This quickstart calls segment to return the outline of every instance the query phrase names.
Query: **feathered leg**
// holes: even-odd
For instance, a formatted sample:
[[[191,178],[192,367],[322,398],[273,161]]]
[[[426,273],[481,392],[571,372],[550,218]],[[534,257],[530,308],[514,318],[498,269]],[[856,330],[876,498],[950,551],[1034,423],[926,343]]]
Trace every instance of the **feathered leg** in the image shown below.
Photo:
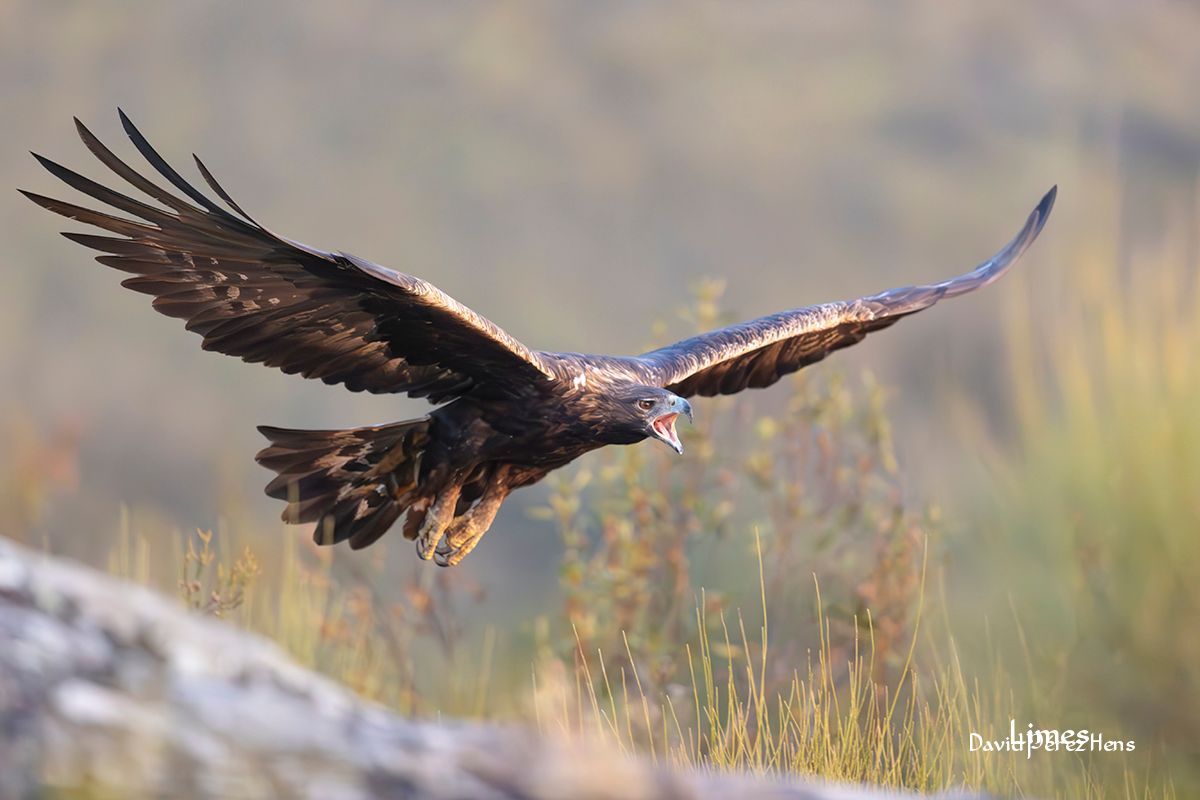
[[[445,567],[454,566],[460,563],[475,547],[492,524],[500,507],[511,489],[505,481],[508,466],[499,466],[490,476],[487,487],[475,506],[462,516],[456,519],[446,532],[444,540],[439,544],[434,555],[435,564]]]
[[[453,480],[438,495],[426,512],[416,540],[417,554],[424,560],[429,560],[447,528],[454,518],[454,514],[461,490],[461,484]]]

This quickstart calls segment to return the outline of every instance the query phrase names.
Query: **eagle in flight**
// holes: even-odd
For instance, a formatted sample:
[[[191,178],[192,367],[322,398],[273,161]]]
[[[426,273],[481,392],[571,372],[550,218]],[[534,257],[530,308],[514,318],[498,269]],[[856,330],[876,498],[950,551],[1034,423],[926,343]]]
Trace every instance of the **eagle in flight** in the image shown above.
[[[315,523],[316,542],[366,548],[403,517],[403,535],[415,541],[418,554],[443,566],[457,565],[479,543],[508,495],[598,447],[657,439],[682,454],[675,421],[693,413],[688,398],[759,389],[940,301],[994,282],[1039,235],[1055,200],[1052,187],[1008,246],[970,272],[939,283],[898,288],[870,296],[788,310],[685,339],[636,357],[534,351],[427,281],[344,252],[317,249],[274,233],[244,212],[196,157],[198,171],[224,207],[189,183],[158,154],[122,111],[121,124],[139,153],[179,195],[150,180],[115,155],[76,118],[77,130],[87,148],[115,174],[160,205],[145,203],[34,154],[49,172],[82,193],[122,213],[114,215],[24,191],[40,207],[114,235],[66,232],[66,238],[101,252],[98,262],[129,274],[122,285],[153,297],[153,307],[203,337],[202,347],[358,391],[408,394],[438,405],[425,418],[344,430],[299,430],[260,426],[269,444],[255,459],[276,473],[265,493],[288,503],[282,518],[289,523]]]

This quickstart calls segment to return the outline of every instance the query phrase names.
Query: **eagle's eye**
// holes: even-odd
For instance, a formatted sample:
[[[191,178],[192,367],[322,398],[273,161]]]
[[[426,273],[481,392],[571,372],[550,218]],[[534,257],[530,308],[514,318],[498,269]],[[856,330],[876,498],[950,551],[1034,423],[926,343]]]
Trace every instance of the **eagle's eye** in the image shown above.
[[[655,400],[651,399],[640,399],[637,404],[641,410],[648,411],[654,408],[655,404]]]

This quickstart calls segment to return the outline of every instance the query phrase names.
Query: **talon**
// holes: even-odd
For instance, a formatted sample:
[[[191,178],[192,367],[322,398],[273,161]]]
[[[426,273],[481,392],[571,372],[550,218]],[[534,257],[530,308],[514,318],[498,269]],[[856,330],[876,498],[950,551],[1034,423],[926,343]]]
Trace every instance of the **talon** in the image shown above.
[[[451,546],[447,538],[444,538],[433,553],[433,557],[434,563],[441,567],[446,567],[453,566],[459,562],[452,560],[458,549]]]
[[[447,533],[444,546],[437,549],[438,563],[444,566],[457,566],[474,549],[487,531],[487,527],[476,524],[476,520],[469,518],[464,520],[464,524],[451,528]]]
[[[475,546],[481,539],[482,534],[461,547],[455,549],[447,558],[447,566],[456,566],[462,562],[469,553],[473,550]]]
[[[435,541],[430,537],[423,534],[416,540],[416,550],[419,558],[427,561],[431,559],[435,553]]]
[[[448,501],[446,495],[440,496],[429,513],[418,537],[418,552],[424,560],[431,560],[443,567],[457,566],[475,548],[492,523],[500,506],[508,492],[502,481],[505,472],[502,468],[493,474],[488,487],[477,503],[460,517],[451,520],[447,512],[452,510],[458,499],[458,490]],[[432,529],[430,520],[432,516],[436,521],[438,536],[434,544],[427,535]]]
[[[433,553],[433,559],[436,564],[442,567],[455,566],[461,562],[482,536],[483,531],[476,533],[470,523],[470,518],[466,517],[461,523],[451,526]]]
[[[457,503],[461,488],[456,484],[449,487],[440,494],[427,512],[416,539],[416,547],[418,555],[422,560],[431,560],[453,518],[454,509]]]

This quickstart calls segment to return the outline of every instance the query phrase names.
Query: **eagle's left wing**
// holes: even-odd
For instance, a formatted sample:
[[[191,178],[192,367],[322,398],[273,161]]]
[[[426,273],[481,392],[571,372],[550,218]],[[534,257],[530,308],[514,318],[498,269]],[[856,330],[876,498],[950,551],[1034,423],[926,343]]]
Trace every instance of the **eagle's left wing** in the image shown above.
[[[346,253],[316,249],[271,232],[244,212],[196,159],[201,174],[228,209],[206,196],[166,163],[122,112],[121,123],[141,154],[184,198],[159,186],[123,162],[76,119],[79,135],[95,156],[118,176],[161,205],[156,207],[118,192],[37,155],[40,163],[65,183],[124,214],[120,217],[25,191],[27,197],[51,211],[117,235],[65,233],[72,240],[100,251],[99,262],[132,275],[122,285],[154,297],[155,310],[186,321],[186,328],[203,336],[203,347],[358,391],[405,394],[438,402],[473,393],[511,393],[559,379],[553,365],[482,316],[420,278],[383,267]]]
[[[832,352],[860,342],[867,334],[886,327],[943,299],[969,292],[993,282],[1025,251],[1042,229],[1055,200],[1056,186],[1045,195],[1015,238],[1006,247],[972,271],[937,284],[899,288],[854,300],[829,303],[782,312],[696,336],[625,361],[628,368],[644,381],[660,385],[682,396],[732,394],[748,388],[764,388],[805,366],[821,360]]]

